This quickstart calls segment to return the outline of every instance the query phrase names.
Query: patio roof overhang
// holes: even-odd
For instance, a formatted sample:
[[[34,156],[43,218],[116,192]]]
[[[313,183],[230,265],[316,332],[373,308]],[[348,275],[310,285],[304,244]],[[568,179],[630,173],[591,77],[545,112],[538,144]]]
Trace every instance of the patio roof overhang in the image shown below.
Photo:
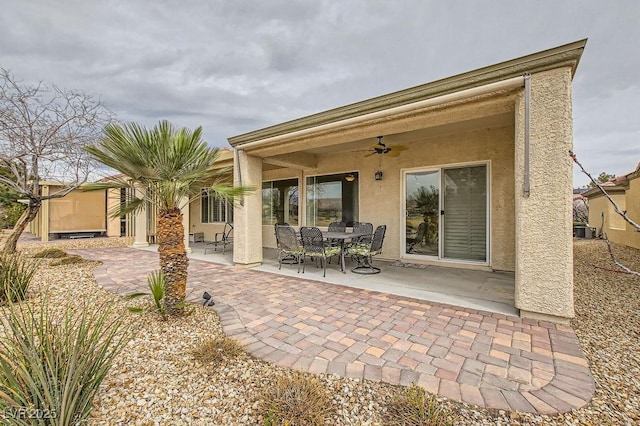
[[[451,132],[455,125],[455,130],[502,125],[513,121],[514,100],[523,85],[523,76],[562,67],[570,67],[574,74],[586,43],[586,39],[462,74],[323,112],[229,138],[229,142],[234,148],[262,158],[263,162],[274,167],[289,167],[299,169],[315,168],[317,155],[330,151],[356,149],[371,144],[371,140],[380,134],[394,136],[393,142]],[[452,106],[460,107],[462,112],[454,116],[439,116],[438,112]]]

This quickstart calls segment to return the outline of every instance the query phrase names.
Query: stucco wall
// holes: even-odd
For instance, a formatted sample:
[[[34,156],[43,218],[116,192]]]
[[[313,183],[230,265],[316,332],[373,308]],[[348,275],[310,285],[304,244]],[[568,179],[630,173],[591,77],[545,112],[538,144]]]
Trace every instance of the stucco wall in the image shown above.
[[[628,246],[640,249],[640,233],[631,225],[626,222],[615,211],[613,206],[605,196],[601,195],[597,195],[589,198],[589,225],[597,228],[598,232],[604,232],[611,242]],[[640,178],[634,178],[629,180],[629,185],[625,192],[609,192],[609,194],[622,210],[627,212],[628,217],[637,223],[640,223]],[[603,225],[603,216],[604,218],[604,228]]]
[[[514,152],[514,130],[512,126],[489,128],[405,142],[402,143],[409,148],[398,157],[379,156],[363,157],[363,153],[342,152],[319,155],[317,168],[301,172],[289,169],[283,169],[263,172],[263,181],[299,177],[302,186],[305,176],[359,171],[359,220],[373,223],[374,225],[387,224],[387,230],[382,258],[397,259],[401,258],[402,214],[401,207],[404,196],[402,189],[402,170],[488,161],[490,174],[491,246],[491,268],[513,271],[515,263],[514,198],[513,158]],[[273,226],[263,226],[263,241],[267,247],[274,247]],[[378,169],[384,172],[383,180],[375,181],[374,174]],[[300,206],[301,220],[304,216],[304,206]]]
[[[202,223],[201,218],[201,200],[199,197],[198,199],[191,201],[189,207],[189,222],[190,224],[189,233],[202,232],[204,235],[205,240],[213,241],[216,233],[223,232],[225,223]]]
[[[528,197],[523,194],[524,172],[524,97],[520,96],[516,117],[516,154],[515,158],[516,184],[515,188],[516,232],[516,289],[515,293],[516,307],[520,309],[523,316],[535,317],[546,316],[557,319],[574,317],[573,300],[572,211],[572,162],[568,154],[573,142],[572,127],[571,68],[567,67],[531,75],[530,177],[531,191]]]

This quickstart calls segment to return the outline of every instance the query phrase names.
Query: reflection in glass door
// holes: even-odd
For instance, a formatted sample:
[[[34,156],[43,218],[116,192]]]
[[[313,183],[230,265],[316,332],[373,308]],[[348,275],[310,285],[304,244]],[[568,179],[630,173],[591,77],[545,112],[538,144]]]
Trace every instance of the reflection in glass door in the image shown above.
[[[406,173],[405,178],[406,197],[405,248],[406,254],[433,256],[437,257],[439,253],[439,201],[440,173],[436,171],[423,171],[425,172]]]
[[[488,262],[488,169],[486,164],[459,167],[449,167],[436,170],[405,173],[405,253],[408,257],[423,256],[471,262]]]

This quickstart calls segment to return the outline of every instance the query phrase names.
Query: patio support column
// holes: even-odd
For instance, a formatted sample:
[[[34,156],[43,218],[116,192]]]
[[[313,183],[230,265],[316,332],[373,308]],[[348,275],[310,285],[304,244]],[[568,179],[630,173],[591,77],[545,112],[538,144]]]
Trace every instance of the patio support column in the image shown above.
[[[238,150],[234,158],[234,184],[246,186],[251,185],[257,189],[236,202],[234,209],[234,230],[233,261],[235,265],[248,267],[260,265],[262,261],[262,196],[261,192],[262,180],[262,159],[248,154],[242,150]]]
[[[184,197],[180,202],[182,206],[181,208],[182,218],[182,222],[184,230],[184,241],[185,249],[188,254],[192,252],[190,245],[189,235],[190,231],[190,205],[188,197]]]
[[[564,67],[531,75],[530,118],[530,148],[529,152],[530,194],[526,196],[524,188],[525,151],[524,147],[525,103],[524,94],[520,95],[516,103],[515,132],[515,203],[516,221],[515,232],[516,254],[515,277],[515,306],[520,309],[521,316],[563,322],[574,316],[573,291],[572,207],[572,175],[573,165],[568,153],[573,144],[572,123],[571,67]]]
[[[40,225],[41,227],[40,232],[41,242],[49,242],[50,220],[50,201],[45,199],[42,203],[40,210],[41,215],[40,220]],[[42,196],[48,196],[50,192],[50,189],[48,185],[42,185]]]
[[[134,238],[133,247],[145,247],[149,246],[147,235],[147,203],[144,203],[144,207],[135,213],[134,219],[135,227],[135,233]],[[141,189],[136,188],[137,196],[142,197]]]

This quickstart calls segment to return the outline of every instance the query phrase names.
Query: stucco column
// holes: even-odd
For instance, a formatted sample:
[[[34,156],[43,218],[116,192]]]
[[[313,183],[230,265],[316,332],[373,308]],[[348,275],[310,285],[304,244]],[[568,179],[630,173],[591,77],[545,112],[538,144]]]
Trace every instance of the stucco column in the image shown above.
[[[49,215],[50,211],[50,201],[47,199],[42,202],[40,210],[40,225],[41,227],[40,232],[41,242],[48,242],[49,240],[50,219]],[[43,197],[49,195],[50,189],[48,185],[43,185],[41,191]]]
[[[106,195],[106,227],[107,231],[106,235],[109,237],[121,237],[121,221],[120,217],[111,217],[110,212],[117,207],[120,203],[120,189],[108,189],[105,191]]]
[[[147,235],[147,203],[143,203],[143,208],[136,212],[134,218],[135,227],[134,230],[134,238],[133,247],[145,247],[149,246]],[[137,196],[142,198],[141,190],[137,188],[134,191],[138,192]]]
[[[235,265],[248,266],[256,266],[262,263],[262,198],[261,194],[262,178],[262,162],[261,158],[248,155],[240,149],[234,158],[234,185],[253,186],[257,189],[237,201],[234,207],[234,231],[233,260]]]
[[[179,204],[181,204],[182,222],[184,230],[184,241],[185,249],[187,253],[192,253],[192,250],[190,246],[189,236],[190,228],[190,205],[188,197],[184,197]]]
[[[572,208],[572,162],[568,153],[573,144],[572,125],[571,69],[567,67],[531,75],[530,120],[530,196],[523,195],[525,154],[524,145],[524,93],[519,98],[516,105],[515,141],[515,196],[516,230],[515,304],[521,311],[521,316],[563,322],[574,316],[573,293]]]

